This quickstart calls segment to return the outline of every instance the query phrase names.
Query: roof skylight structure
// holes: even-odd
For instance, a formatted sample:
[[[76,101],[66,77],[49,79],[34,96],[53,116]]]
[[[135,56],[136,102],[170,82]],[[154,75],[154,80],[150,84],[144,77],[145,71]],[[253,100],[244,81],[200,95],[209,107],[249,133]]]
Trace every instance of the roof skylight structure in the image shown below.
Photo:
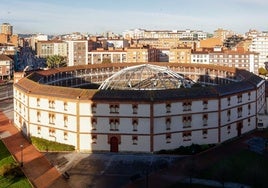
[[[143,65],[132,66],[121,70],[105,80],[100,86],[99,89],[106,90],[110,89],[113,90],[155,90],[174,89],[182,87],[189,87],[194,83],[190,80],[184,79],[184,77],[177,73],[172,71],[167,67],[148,64],[141,64]]]

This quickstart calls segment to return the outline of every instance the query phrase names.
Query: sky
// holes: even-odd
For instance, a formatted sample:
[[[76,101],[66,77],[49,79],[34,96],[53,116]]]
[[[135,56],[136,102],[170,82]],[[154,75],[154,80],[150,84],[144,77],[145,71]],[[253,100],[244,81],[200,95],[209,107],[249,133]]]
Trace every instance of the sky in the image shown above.
[[[231,30],[242,34],[246,32],[250,29],[256,29],[260,31],[268,31],[268,13],[267,9],[268,5],[268,0],[0,0],[1,9],[0,14],[0,23],[10,23],[13,27],[14,33],[21,34],[31,34],[35,33],[52,34],[63,34],[77,32],[92,34],[102,33],[108,31],[121,34],[126,30],[138,28],[152,30],[183,30],[187,29],[196,30],[201,30],[212,33],[216,29],[221,28]]]

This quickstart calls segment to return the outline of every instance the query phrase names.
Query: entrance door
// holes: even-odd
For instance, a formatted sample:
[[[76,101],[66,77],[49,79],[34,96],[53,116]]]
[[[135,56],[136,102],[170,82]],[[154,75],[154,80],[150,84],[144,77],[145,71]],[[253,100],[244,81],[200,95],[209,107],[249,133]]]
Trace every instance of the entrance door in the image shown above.
[[[110,142],[110,151],[113,152],[118,152],[118,138],[116,137],[111,137]]]
[[[241,122],[237,124],[237,135],[238,137],[241,136],[241,131],[243,126]]]

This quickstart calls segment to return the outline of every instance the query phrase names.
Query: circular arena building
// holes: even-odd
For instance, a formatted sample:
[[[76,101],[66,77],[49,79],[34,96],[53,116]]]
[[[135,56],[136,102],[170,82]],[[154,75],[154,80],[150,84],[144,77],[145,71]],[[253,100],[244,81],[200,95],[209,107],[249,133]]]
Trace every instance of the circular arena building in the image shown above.
[[[160,63],[141,64],[121,63],[111,63],[69,67],[31,72],[14,84],[14,123],[26,137],[34,136],[61,143],[73,145],[77,151],[89,152],[100,151],[123,152],[154,152],[164,149],[172,149],[193,144],[217,144],[241,135],[257,128],[258,113],[263,111],[265,102],[265,83],[263,79],[247,71],[234,68],[200,64]]]

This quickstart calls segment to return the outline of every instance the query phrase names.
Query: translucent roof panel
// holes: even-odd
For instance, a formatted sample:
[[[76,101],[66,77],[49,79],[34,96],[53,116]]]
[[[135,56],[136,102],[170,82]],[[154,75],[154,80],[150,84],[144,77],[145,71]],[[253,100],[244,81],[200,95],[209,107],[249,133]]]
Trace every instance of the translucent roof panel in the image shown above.
[[[191,81],[185,79],[179,74],[170,70],[169,68],[163,66],[159,66],[148,64],[143,64],[141,65],[133,66],[125,68],[121,70],[105,80],[98,89],[107,90],[107,89],[116,90],[155,90],[174,89],[182,87],[190,87]]]

